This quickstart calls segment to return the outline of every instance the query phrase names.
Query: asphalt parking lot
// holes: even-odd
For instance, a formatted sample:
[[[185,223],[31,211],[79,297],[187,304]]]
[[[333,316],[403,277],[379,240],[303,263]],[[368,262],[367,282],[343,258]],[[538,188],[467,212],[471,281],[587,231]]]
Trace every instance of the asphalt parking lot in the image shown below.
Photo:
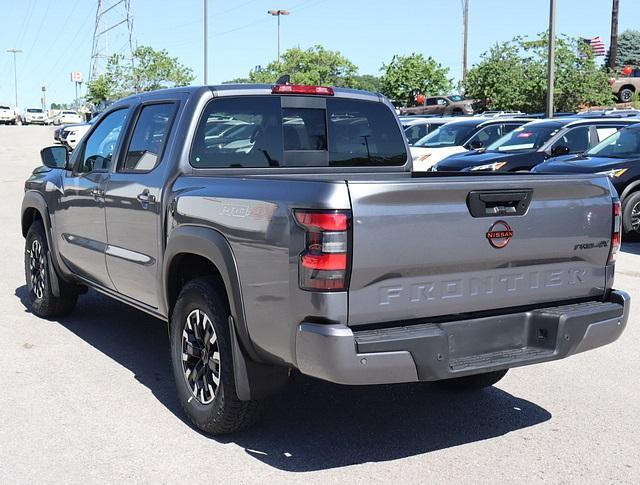
[[[274,399],[263,421],[255,428],[232,437],[212,438],[198,433],[186,422],[176,397],[170,369],[166,330],[163,323],[94,292],[82,296],[74,314],[58,321],[42,321],[27,311],[19,214],[24,181],[39,162],[39,149],[52,143],[53,127],[0,126],[0,447],[0,483],[158,482],[163,483],[280,483],[297,481],[331,483],[421,482],[438,483],[640,483],[640,360],[639,356],[640,244],[625,244],[619,258],[616,287],[629,291],[634,299],[629,327],[617,343],[566,360],[512,371],[494,388],[475,394],[449,395],[425,384],[351,388],[297,376],[285,394]]]

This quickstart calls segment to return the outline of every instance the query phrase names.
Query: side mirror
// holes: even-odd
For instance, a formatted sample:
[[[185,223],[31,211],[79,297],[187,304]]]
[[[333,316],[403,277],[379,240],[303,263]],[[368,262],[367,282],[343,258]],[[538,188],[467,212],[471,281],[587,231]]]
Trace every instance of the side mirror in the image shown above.
[[[484,143],[481,141],[476,139],[476,140],[471,141],[469,144],[469,148],[473,150],[475,150],[480,149],[484,147]]]
[[[559,146],[554,147],[551,152],[551,156],[557,156],[566,155],[570,153],[570,148],[566,146],[561,145],[557,145]]]
[[[65,146],[59,145],[55,145],[44,148],[40,151],[41,158],[43,165],[49,168],[53,168],[68,169],[69,157],[69,151]]]

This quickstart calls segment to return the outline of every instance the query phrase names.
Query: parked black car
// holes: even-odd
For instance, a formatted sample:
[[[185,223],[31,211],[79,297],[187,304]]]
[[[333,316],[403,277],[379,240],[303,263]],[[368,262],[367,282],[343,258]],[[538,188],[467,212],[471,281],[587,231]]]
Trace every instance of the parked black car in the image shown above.
[[[626,234],[635,238],[640,238],[640,123],[629,126],[619,131],[583,154],[559,157],[540,164],[534,168],[531,172],[542,173],[596,173],[608,175],[618,193],[622,203],[622,216],[623,228]]]
[[[534,121],[515,129],[495,142],[487,148],[453,155],[437,163],[432,170],[437,171],[464,171],[471,170],[500,171],[527,171],[547,159],[563,155],[583,153],[620,129],[637,122],[630,119],[582,119],[563,118],[557,119]]]

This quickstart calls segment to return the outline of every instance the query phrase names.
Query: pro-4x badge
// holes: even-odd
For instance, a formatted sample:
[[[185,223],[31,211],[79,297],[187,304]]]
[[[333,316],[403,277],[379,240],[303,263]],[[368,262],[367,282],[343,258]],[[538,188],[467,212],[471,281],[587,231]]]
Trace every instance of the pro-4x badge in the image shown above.
[[[486,237],[492,247],[500,249],[505,247],[510,241],[513,236],[513,231],[509,225],[504,221],[497,221],[490,227],[486,234]]]

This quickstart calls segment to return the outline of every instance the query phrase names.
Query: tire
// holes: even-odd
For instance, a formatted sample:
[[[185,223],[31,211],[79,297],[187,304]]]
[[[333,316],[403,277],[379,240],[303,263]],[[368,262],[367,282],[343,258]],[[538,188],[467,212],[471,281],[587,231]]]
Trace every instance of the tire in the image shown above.
[[[434,384],[444,390],[455,392],[476,391],[494,385],[504,377],[508,371],[508,369],[503,370],[480,374],[466,376],[457,378],[435,381]]]
[[[171,357],[173,372],[180,402],[185,412],[193,424],[203,432],[214,435],[228,434],[247,428],[256,422],[262,411],[264,404],[260,401],[242,401],[237,398],[231,350],[231,341],[228,324],[229,311],[227,302],[209,276],[189,281],[183,288],[176,303],[170,323]],[[209,364],[203,366],[203,358]]]
[[[58,278],[60,296],[54,296],[51,285],[50,271],[48,260],[50,256],[44,227],[41,221],[35,221],[30,227],[26,237],[24,261],[25,265],[25,277],[31,312],[41,318],[53,318],[69,314],[75,306],[79,292],[79,287]]]
[[[622,103],[626,103],[630,102],[632,98],[634,93],[633,89],[629,88],[624,88],[619,91],[618,96],[620,102]]]
[[[627,196],[622,206],[622,220],[624,235],[626,238],[635,241],[640,240],[640,190]]]

